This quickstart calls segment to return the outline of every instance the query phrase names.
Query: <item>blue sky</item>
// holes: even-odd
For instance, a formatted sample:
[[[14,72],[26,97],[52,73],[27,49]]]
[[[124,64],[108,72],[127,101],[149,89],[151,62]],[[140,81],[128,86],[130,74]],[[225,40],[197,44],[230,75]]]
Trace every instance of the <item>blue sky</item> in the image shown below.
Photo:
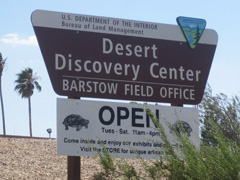
[[[38,81],[42,86],[42,93],[35,92],[32,98],[32,112],[33,134],[35,136],[47,137],[46,128],[53,128],[53,137],[56,137],[56,98],[58,97],[53,90],[35,37],[30,18],[32,12],[37,9],[48,10],[81,14],[111,17],[116,18],[145,21],[168,24],[177,24],[175,19],[179,16],[202,18],[207,21],[207,28],[216,30],[219,37],[218,45],[213,62],[208,81],[212,87],[214,93],[226,93],[229,97],[240,93],[240,69],[240,48],[239,44],[240,40],[239,32],[240,26],[239,22],[240,14],[239,8],[240,6],[240,1],[236,0],[221,1],[213,0],[209,1],[171,0],[167,1],[153,0],[146,1],[138,0],[123,0],[119,1],[101,0],[90,0],[86,1],[72,0],[67,1],[59,0],[34,0],[36,1],[24,0],[20,1],[16,0],[10,0],[1,2],[0,20],[1,24],[0,33],[0,51],[7,60],[7,65],[3,73],[2,82],[4,99],[7,134],[12,135],[29,135],[28,120],[28,105],[26,99],[22,99],[14,90],[16,74],[26,67],[30,67],[42,78]],[[0,134],[2,134],[2,124],[0,120]]]

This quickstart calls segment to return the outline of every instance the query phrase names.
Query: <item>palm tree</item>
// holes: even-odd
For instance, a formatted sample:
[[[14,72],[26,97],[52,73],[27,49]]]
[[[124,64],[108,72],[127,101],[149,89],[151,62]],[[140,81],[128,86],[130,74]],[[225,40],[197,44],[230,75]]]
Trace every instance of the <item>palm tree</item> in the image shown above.
[[[3,130],[3,134],[6,135],[5,121],[4,108],[3,102],[2,87],[2,73],[5,67],[6,59],[7,58],[3,59],[1,52],[0,54],[0,96],[1,102],[2,114]]]
[[[29,98],[33,95],[34,89],[35,87],[39,92],[41,91],[41,87],[37,81],[39,78],[39,77],[35,75],[37,74],[33,74],[33,70],[31,68],[27,68],[23,70],[19,73],[17,75],[17,80],[14,82],[18,84],[15,87],[15,91],[17,91],[22,98],[28,98],[29,112],[29,121],[30,137],[32,137],[32,129],[31,112],[31,98]]]

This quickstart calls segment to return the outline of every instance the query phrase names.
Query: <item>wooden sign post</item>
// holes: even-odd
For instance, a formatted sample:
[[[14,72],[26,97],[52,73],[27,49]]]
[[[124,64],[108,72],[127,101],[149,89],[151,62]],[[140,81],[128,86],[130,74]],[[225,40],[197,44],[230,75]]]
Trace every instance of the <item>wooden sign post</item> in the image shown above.
[[[67,156],[68,170],[68,180],[81,180],[81,157],[79,156]]]
[[[67,156],[67,161],[68,169],[67,167],[68,175],[68,180],[81,180],[81,156]],[[80,99],[80,97],[68,97],[68,99]]]

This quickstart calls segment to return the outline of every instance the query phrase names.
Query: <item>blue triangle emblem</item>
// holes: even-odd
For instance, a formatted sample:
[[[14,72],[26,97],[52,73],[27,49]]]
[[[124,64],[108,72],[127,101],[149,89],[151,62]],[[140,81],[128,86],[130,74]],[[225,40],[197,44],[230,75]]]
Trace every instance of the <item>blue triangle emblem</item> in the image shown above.
[[[206,21],[203,19],[192,18],[186,17],[178,17],[177,20],[177,22],[181,29],[191,49],[195,49],[198,43],[198,42],[202,35],[205,29],[206,25]]]

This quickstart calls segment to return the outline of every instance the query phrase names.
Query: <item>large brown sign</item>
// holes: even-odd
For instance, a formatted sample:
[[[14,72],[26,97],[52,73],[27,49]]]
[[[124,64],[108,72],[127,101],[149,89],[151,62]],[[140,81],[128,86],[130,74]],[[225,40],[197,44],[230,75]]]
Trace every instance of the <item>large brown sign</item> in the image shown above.
[[[214,30],[206,29],[203,34],[196,49],[190,49],[180,29],[177,25],[170,25],[119,19],[54,12],[37,10],[32,13],[32,22],[38,41],[54,90],[58,95],[116,99],[155,102],[180,103],[183,104],[197,104],[201,101],[214,55],[217,42],[217,35]]]

